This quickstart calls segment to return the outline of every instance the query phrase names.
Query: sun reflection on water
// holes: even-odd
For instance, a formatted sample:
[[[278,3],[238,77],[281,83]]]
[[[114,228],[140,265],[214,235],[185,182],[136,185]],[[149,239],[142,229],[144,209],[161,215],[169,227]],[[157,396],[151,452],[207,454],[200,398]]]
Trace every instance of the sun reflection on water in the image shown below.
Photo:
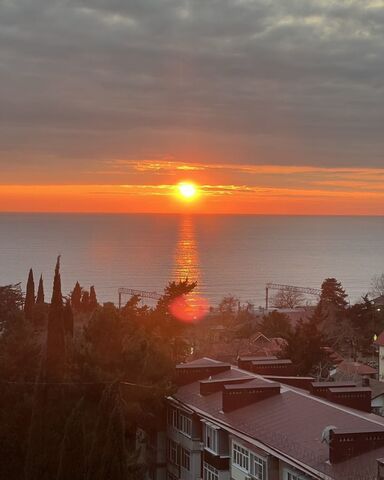
[[[199,259],[198,245],[196,239],[194,222],[192,216],[185,216],[180,219],[179,233],[174,258],[174,267],[172,275],[172,279],[176,281],[188,279],[191,282],[197,282],[197,286],[189,295],[176,298],[170,306],[170,310],[173,315],[181,321],[189,323],[195,323],[203,319],[209,311],[209,305],[206,299],[202,297],[199,293],[201,286],[201,273]]]
[[[199,287],[201,280],[201,274],[199,262],[198,244],[197,244],[195,232],[195,225],[191,216],[182,216],[180,222],[177,245],[176,246],[174,258],[174,266],[172,274],[172,279],[176,281],[183,280],[187,277],[190,281],[194,281],[198,282],[198,286],[194,293],[198,293]]]

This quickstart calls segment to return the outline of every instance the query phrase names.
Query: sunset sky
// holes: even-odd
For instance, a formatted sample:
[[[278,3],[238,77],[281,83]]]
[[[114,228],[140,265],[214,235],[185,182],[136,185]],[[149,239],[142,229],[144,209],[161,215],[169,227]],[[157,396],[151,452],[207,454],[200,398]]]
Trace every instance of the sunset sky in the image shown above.
[[[291,214],[384,214],[384,0],[51,0],[3,0],[0,6],[0,211],[173,212]],[[200,186],[197,200],[185,202],[177,194],[176,184],[189,180]]]

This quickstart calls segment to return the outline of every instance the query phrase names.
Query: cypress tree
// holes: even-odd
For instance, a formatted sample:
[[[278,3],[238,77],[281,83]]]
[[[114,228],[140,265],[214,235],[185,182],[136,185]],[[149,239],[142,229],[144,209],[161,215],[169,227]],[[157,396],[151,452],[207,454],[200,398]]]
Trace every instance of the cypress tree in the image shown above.
[[[26,295],[25,299],[24,310],[25,318],[28,320],[32,320],[33,313],[33,309],[35,304],[35,289],[33,273],[32,267],[29,272],[26,290]]]
[[[63,303],[61,288],[60,265],[60,256],[58,256],[56,264],[52,296],[48,318],[47,350],[46,359],[46,373],[48,381],[61,381],[64,375],[65,357],[65,331],[64,326]]]
[[[90,307],[90,297],[89,292],[85,290],[83,293],[81,300],[81,309],[86,312],[87,311],[89,311]]]
[[[90,310],[94,310],[97,306],[98,305],[97,298],[94,286],[91,286],[90,289],[90,293],[89,302]]]
[[[78,310],[81,306],[82,290],[82,289],[78,281],[77,281],[73,290],[71,294],[71,303],[73,308]]]
[[[73,337],[74,325],[74,318],[72,308],[69,301],[67,301],[65,305],[63,313],[65,333],[71,337]]]
[[[36,304],[44,304],[45,300],[44,289],[43,282],[43,278],[41,274],[39,281],[37,296],[36,300]]]
[[[127,436],[125,414],[125,407],[119,389],[118,383],[106,387],[99,404],[97,419],[95,423],[88,460],[86,480],[103,480],[107,479],[122,480],[143,478],[143,473],[137,463],[137,457],[136,452],[129,451],[126,441]]]
[[[73,410],[66,423],[64,435],[61,446],[59,466],[56,480],[84,480],[85,474],[85,461],[86,455],[83,420],[84,418],[84,409],[83,400],[80,400]]]

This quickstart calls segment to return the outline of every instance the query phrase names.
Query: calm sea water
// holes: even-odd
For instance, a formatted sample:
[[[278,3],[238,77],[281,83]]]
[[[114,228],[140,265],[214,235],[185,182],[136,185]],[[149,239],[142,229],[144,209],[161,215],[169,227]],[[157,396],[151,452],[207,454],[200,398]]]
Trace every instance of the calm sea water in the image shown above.
[[[353,302],[368,291],[372,275],[384,272],[384,217],[311,217],[142,215],[0,214],[0,284],[21,282],[24,289],[29,267],[33,268],[36,277],[42,273],[45,279],[46,293],[50,294],[55,261],[58,254],[62,255],[62,283],[64,292],[69,292],[77,280],[86,288],[94,284],[100,301],[117,301],[117,287],[122,286],[161,292],[168,281],[186,277],[198,281],[199,292],[215,304],[226,294],[236,295],[243,301],[249,300],[257,306],[264,303],[265,282],[285,283],[302,286],[319,287],[324,278],[332,276],[340,280]]]

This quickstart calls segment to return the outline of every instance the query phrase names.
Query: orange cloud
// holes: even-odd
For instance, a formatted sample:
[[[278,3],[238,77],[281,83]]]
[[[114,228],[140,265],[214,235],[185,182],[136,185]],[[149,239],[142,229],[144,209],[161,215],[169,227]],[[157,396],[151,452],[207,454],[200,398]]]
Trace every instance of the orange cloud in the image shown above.
[[[171,183],[161,185],[0,185],[0,203],[2,211],[97,212],[128,213],[141,212],[176,213],[188,211],[198,213],[246,213],[269,214],[350,214],[379,215],[384,214],[384,191],[358,191],[298,188],[264,187],[244,185],[201,185],[199,200],[187,205],[176,198],[176,186]]]
[[[272,175],[302,174],[345,175],[384,176],[384,168],[339,167],[320,167],[308,165],[282,165],[260,164],[256,165],[252,164],[238,164],[232,163],[228,164],[222,163],[194,163],[178,161],[171,159],[166,159],[154,160],[150,159],[144,160],[129,160],[120,159],[107,162],[109,165],[117,167],[127,166],[141,172],[158,172],[162,171],[169,172],[173,172],[182,170],[191,171],[228,170],[234,172],[243,172],[257,175],[261,174]]]

